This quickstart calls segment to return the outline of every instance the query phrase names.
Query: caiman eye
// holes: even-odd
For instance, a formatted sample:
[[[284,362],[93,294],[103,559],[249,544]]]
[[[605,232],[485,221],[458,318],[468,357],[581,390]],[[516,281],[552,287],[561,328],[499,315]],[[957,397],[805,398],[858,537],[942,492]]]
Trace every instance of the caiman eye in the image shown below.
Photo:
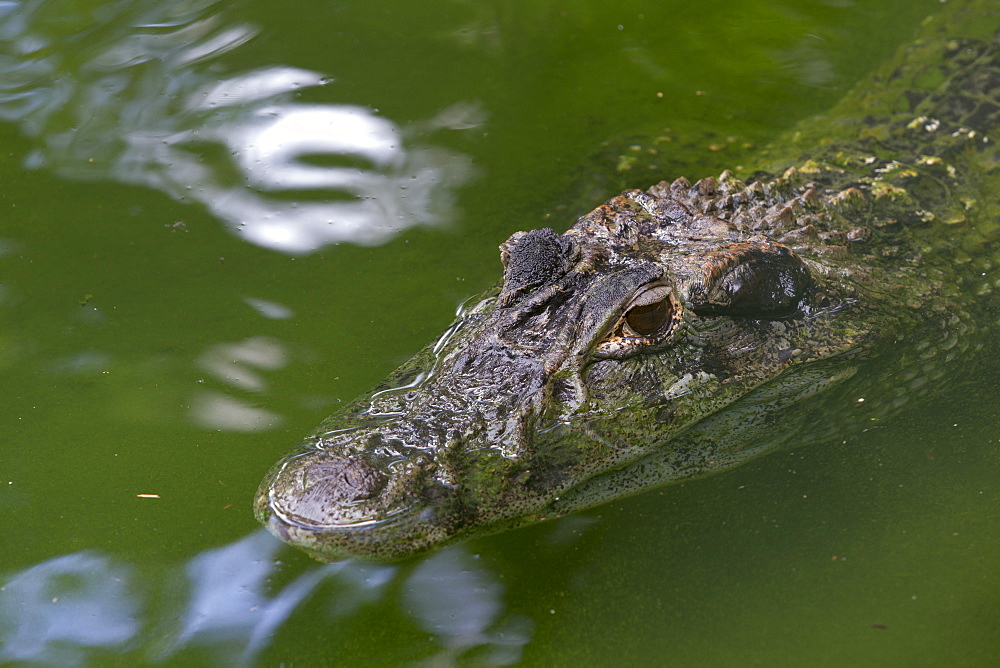
[[[658,333],[670,319],[672,310],[668,294],[661,299],[651,304],[633,306],[625,313],[625,323],[634,335],[645,336],[652,336]]]
[[[594,354],[597,359],[611,358],[620,359],[645,351],[657,350],[668,344],[681,321],[682,306],[667,285],[656,285],[646,288],[633,297],[608,336],[595,347]]]

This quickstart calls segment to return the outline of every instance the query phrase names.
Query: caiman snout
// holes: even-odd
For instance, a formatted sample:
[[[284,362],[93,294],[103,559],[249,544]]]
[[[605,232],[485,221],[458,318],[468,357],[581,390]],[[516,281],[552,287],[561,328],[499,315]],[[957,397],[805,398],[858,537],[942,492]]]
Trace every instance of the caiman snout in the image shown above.
[[[372,499],[386,487],[386,477],[373,466],[360,458],[348,459],[337,457],[325,457],[304,467],[300,461],[285,473],[298,478],[298,487],[301,493],[294,503],[294,508],[287,507],[287,500],[283,498],[273,499],[272,503],[277,509],[294,512],[300,519],[317,524],[339,524],[343,517],[343,509],[348,509],[362,501]]]
[[[380,436],[362,431],[353,433],[351,438],[336,444],[320,440],[316,447],[288,456],[274,468],[259,493],[256,503],[257,516],[276,535],[294,545],[312,552],[322,551],[328,558],[337,551],[334,546],[342,546],[345,556],[365,549],[360,545],[386,543],[386,537],[379,535],[387,531],[396,539],[406,536],[404,542],[427,538],[442,531],[442,515],[447,515],[453,491],[435,479],[435,465],[432,458],[414,448],[404,456],[386,442],[377,448],[372,442],[382,443]],[[363,451],[353,450],[362,442],[368,447]]]

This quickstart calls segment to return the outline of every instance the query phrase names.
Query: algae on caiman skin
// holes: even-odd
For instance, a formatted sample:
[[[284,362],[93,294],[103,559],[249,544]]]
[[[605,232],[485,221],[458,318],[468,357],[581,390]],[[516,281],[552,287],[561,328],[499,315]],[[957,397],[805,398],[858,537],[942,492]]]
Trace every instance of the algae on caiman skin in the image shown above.
[[[981,23],[1000,24],[1000,10],[983,1],[952,5],[925,26],[921,39],[823,118],[795,129],[760,157],[766,168],[741,181],[729,172],[692,183],[682,178],[623,193],[581,218],[561,236],[548,229],[517,233],[501,245],[504,281],[462,309],[454,326],[372,392],[333,416],[267,474],[256,499],[256,515],[274,534],[321,559],[394,559],[464,538],[553,517],[667,482],[719,470],[789,442],[828,440],[840,424],[798,410],[802,401],[859,374],[866,386],[912,388],[943,377],[946,362],[961,352],[974,300],[990,292],[996,256],[966,254],[963,237],[975,238],[974,250],[996,245],[997,154],[992,135],[1000,126],[1000,44],[981,35]],[[962,26],[975,25],[981,39],[965,39]]]

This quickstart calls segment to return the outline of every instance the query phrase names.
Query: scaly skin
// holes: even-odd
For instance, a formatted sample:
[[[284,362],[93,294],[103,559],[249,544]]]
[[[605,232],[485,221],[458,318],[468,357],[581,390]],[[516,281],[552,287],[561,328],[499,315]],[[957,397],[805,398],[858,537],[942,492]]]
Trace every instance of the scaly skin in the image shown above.
[[[447,332],[373,391],[330,418],[265,477],[256,500],[256,515],[275,535],[325,561],[349,557],[395,559],[464,538],[550,518],[668,482],[723,469],[793,439],[798,443],[828,438],[836,420],[819,425],[798,403],[857,374],[866,382],[909,389],[944,376],[947,361],[962,352],[974,299],[990,293],[989,276],[998,259],[983,251],[997,236],[997,150],[991,136],[1000,122],[1000,45],[992,39],[958,39],[973,27],[1000,23],[994,4],[974,1],[952,6],[926,26],[922,39],[853,93],[824,120],[799,128],[761,157],[782,170],[756,173],[747,185],[728,172],[691,184],[683,178],[619,195],[581,218],[562,236],[547,229],[515,234],[501,246],[504,281],[466,306]]]

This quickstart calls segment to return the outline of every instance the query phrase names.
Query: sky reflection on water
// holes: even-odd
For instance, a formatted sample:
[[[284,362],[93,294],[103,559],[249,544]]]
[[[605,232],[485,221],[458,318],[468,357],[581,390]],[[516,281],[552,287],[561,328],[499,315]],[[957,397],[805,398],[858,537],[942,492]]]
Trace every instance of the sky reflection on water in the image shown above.
[[[225,392],[201,388],[190,400],[191,417],[196,424],[211,429],[253,432],[273,427],[281,422],[280,416],[270,411],[256,407],[246,400],[231,395],[232,390],[259,394],[267,388],[267,383],[259,371],[275,371],[287,365],[289,356],[283,343],[267,337],[257,336],[236,342],[214,344],[198,358],[198,366],[211,375],[217,381],[229,386]]]
[[[35,144],[24,164],[78,180],[111,180],[156,188],[178,199],[199,203],[247,241],[280,251],[305,254],[332,243],[382,244],[410,226],[441,224],[449,219],[453,190],[470,178],[470,163],[467,156],[412,140],[408,131],[366,107],[295,102],[300,92],[329,84],[333,80],[320,73],[280,64],[240,73],[223,74],[220,56],[253,40],[258,28],[226,17],[223,8],[213,0],[148,4],[133,0],[72,6],[60,0],[0,1],[0,120],[16,123]],[[482,124],[482,115],[473,103],[459,103],[414,128],[421,132],[470,129]]]
[[[137,617],[138,605],[127,593],[130,569],[94,552],[85,551],[54,558],[31,567],[9,578],[0,590],[0,661],[27,661],[60,665],[76,665],[84,662],[90,649],[122,649],[139,631],[141,624]]]
[[[181,656],[190,648],[206,648],[218,662],[252,664],[269,645],[273,635],[324,582],[337,586],[326,607],[331,634],[337,634],[335,619],[347,617],[366,604],[381,599],[392,581],[402,576],[401,605],[425,632],[434,637],[441,648],[438,660],[448,662],[478,647],[484,651],[476,659],[488,665],[508,665],[517,661],[524,645],[531,639],[531,622],[522,616],[505,615],[504,589],[496,577],[459,546],[435,553],[413,569],[347,561],[311,567],[280,588],[271,584],[280,566],[281,543],[261,529],[232,544],[198,553],[178,572],[168,569],[163,582],[150,582],[150,576],[91,550],[56,557],[6,578],[0,593],[0,660],[66,665],[86,664],[96,650],[139,654],[146,660],[160,662]],[[152,590],[185,591],[181,610],[150,603]]]

